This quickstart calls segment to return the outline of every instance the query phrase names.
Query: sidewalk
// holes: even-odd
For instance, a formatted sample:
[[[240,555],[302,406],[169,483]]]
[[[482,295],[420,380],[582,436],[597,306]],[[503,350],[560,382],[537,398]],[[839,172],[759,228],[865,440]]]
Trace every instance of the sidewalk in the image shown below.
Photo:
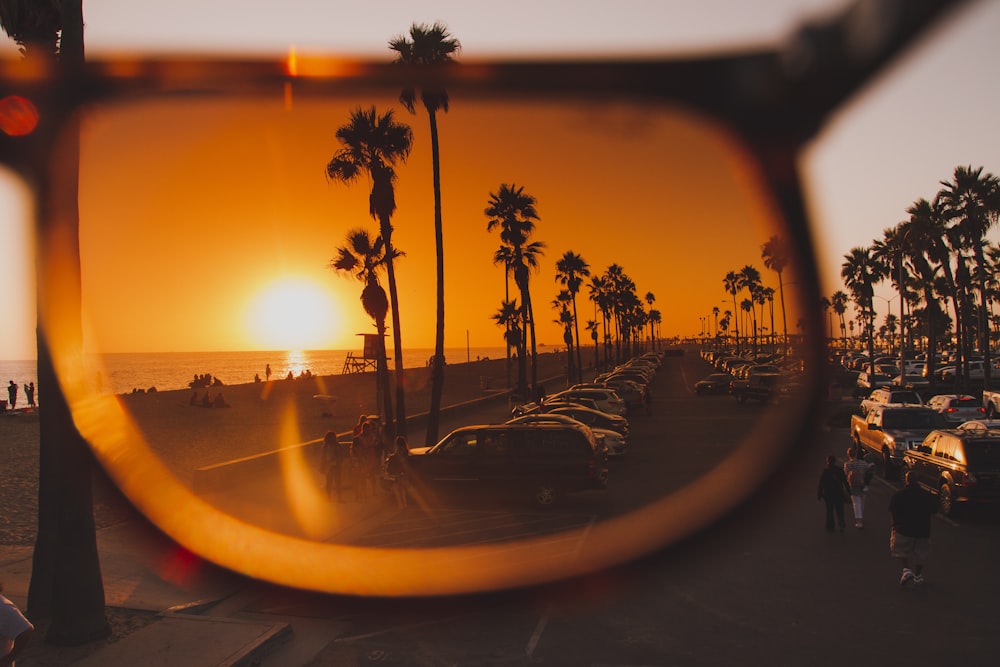
[[[280,616],[241,612],[250,600],[242,594],[250,581],[215,567],[186,552],[139,518],[98,531],[97,537],[107,608],[157,613],[159,618],[117,642],[64,648],[44,645],[40,636],[34,638],[18,664],[25,667],[67,665],[91,666],[120,665],[215,667],[259,664],[262,655],[290,641],[293,626]],[[5,547],[0,554],[0,579],[4,580],[5,595],[23,609],[25,605],[32,564],[32,547]],[[339,512],[345,516],[344,530],[365,520],[377,520],[378,514],[393,512],[390,496],[384,494],[365,501],[338,503]],[[327,623],[324,643],[330,641]]]

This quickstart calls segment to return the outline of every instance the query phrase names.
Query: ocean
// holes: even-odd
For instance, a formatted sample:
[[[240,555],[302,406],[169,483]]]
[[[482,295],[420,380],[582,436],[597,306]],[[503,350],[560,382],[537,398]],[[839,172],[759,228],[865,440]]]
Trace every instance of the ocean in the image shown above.
[[[296,376],[307,370],[315,375],[341,375],[348,354],[361,356],[358,350],[312,350],[305,351],[177,352],[155,353],[118,353],[89,356],[88,363],[93,370],[94,384],[103,392],[119,394],[155,387],[157,391],[186,389],[196,375],[209,374],[227,384],[253,383],[256,374],[264,381],[266,365],[271,365],[272,379],[285,378],[289,372]],[[0,384],[6,385],[12,380],[20,387],[17,397],[17,407],[24,407],[26,403],[23,385],[33,381],[37,385],[36,362],[32,360],[0,360]],[[505,347],[485,347],[481,348],[445,348],[445,358],[448,363],[462,363],[484,358],[497,359],[506,357]],[[433,349],[418,348],[404,352],[403,361],[405,369],[425,366],[433,353]],[[7,399],[7,392],[0,392],[0,398]],[[36,391],[36,404],[41,402]],[[389,360],[390,369],[395,363]]]

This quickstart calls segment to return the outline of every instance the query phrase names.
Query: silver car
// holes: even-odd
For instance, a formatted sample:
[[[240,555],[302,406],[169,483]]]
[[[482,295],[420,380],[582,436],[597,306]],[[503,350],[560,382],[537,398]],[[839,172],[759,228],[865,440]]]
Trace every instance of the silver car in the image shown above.
[[[927,405],[942,414],[946,421],[952,424],[960,424],[967,421],[983,419],[986,415],[980,401],[970,395],[958,394],[940,394],[932,397],[928,400]]]

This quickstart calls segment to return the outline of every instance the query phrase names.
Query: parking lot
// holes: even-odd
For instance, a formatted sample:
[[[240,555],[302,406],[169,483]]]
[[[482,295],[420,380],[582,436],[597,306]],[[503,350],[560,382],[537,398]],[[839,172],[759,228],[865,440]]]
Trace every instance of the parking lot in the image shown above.
[[[829,534],[823,529],[823,506],[816,498],[817,479],[827,453],[842,457],[849,443],[847,429],[816,429],[813,436],[794,443],[790,455],[774,462],[774,475],[754,497],[696,534],[638,560],[543,587],[453,598],[366,601],[310,596],[284,601],[283,609],[307,606],[311,614],[347,623],[316,657],[312,665],[378,663],[423,665],[572,664],[586,665],[845,664],[994,664],[999,644],[995,559],[1000,547],[1000,522],[994,512],[975,512],[955,520],[936,519],[925,587],[900,590],[898,565],[888,556],[890,484],[878,479],[869,494],[865,529]],[[739,405],[729,396],[695,396],[692,383],[710,370],[702,360],[689,355],[667,360],[654,386],[653,415],[635,417],[635,439],[628,457],[615,463],[606,496],[582,497],[544,515],[454,508],[428,522],[400,514],[359,537],[366,544],[441,544],[459,540],[495,541],[601,522],[647,503],[651,487],[659,495],[677,490],[715,469],[733,448],[725,434],[743,432],[757,419],[761,405]],[[564,545],[567,559],[583,549],[590,533],[577,533]]]

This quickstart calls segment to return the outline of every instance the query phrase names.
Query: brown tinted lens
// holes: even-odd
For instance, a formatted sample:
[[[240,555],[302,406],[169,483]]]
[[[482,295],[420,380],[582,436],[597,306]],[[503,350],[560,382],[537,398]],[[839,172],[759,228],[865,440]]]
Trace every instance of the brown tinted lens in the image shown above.
[[[480,436],[473,463],[421,480],[423,460],[413,462],[408,507],[401,510],[362,451],[340,463],[340,489],[328,488],[322,442],[328,430],[347,443],[359,415],[375,414],[390,422],[404,397],[410,448],[425,445],[431,396],[436,304],[435,186],[429,117],[419,104],[414,116],[399,107],[395,91],[362,99],[302,98],[287,90],[269,97],[151,99],[87,109],[80,134],[80,233],[86,363],[82,381],[66,382],[78,425],[117,484],[154,523],[193,552],[237,571],[282,584],[330,592],[381,595],[424,595],[497,589],[557,579],[623,562],[687,536],[742,501],[777,463],[800,419],[810,379],[798,363],[803,305],[796,291],[804,268],[781,244],[790,237],[760,182],[753,158],[724,126],[680,109],[611,100],[566,99],[556,102],[452,97],[436,114],[439,150],[445,321],[444,408],[435,441],[460,426],[508,420],[521,373],[551,394],[649,352],[661,362],[629,378],[649,377],[650,407],[632,394],[627,447],[620,460],[547,461],[561,471],[550,480],[522,449],[489,450]],[[774,383],[748,379],[747,403],[728,394],[702,395],[695,387],[724,352],[773,362]],[[370,274],[386,294],[385,326],[389,369],[405,366],[401,381],[379,392],[374,365],[378,325],[361,301]],[[380,222],[392,224],[393,269],[364,266],[366,232],[369,259],[381,257]],[[503,315],[505,302],[520,308],[528,296],[533,327]],[[581,490],[580,480],[607,467],[607,489]],[[546,501],[549,486],[557,503],[541,514],[531,504]]]

